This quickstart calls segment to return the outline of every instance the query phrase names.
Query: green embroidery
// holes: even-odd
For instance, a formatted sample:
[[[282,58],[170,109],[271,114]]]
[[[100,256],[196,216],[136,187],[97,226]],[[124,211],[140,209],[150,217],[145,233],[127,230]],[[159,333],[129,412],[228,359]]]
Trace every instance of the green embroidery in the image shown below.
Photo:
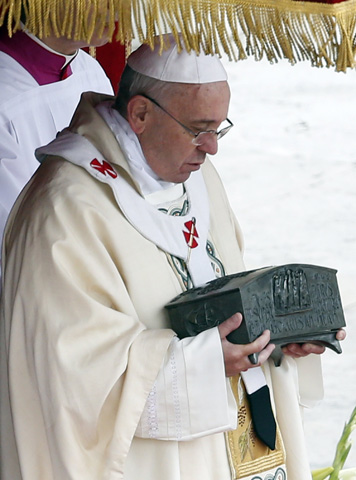
[[[189,202],[186,198],[183,203],[183,206],[180,207],[176,205],[174,205],[168,208],[169,209],[163,208],[159,208],[159,212],[160,211],[169,215],[176,216],[182,216],[187,214],[189,206]]]

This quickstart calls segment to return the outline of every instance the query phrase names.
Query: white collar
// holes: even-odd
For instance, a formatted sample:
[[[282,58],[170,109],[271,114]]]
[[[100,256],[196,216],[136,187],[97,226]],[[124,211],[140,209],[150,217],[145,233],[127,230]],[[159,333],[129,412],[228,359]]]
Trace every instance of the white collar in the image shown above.
[[[118,141],[128,163],[132,175],[139,185],[143,195],[147,196],[158,191],[165,190],[177,184],[161,180],[148,164],[143,153],[140,143],[136,134],[134,133],[129,124],[115,109],[108,107],[106,102],[97,106],[97,110],[107,123]]]

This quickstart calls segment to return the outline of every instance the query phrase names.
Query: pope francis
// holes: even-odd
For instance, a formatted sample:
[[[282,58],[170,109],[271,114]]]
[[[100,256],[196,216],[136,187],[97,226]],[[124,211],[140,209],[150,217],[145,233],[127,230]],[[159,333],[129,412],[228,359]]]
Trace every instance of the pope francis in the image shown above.
[[[168,36],[163,49],[158,40],[153,50],[143,45],[130,55],[117,97],[97,105],[81,102],[70,127],[60,133],[55,141],[36,151],[41,166],[21,194],[11,214],[4,237],[1,327],[1,480],[254,480],[307,480],[311,478],[302,427],[302,408],[314,405],[322,394],[319,360],[322,347],[308,345],[287,347],[281,366],[276,368],[269,358],[273,350],[268,330],[249,345],[232,345],[225,337],[240,325],[242,318],[239,312],[218,326],[191,338],[179,339],[170,328],[164,305],[184,290],[244,269],[242,236],[219,178],[207,155],[217,154],[218,140],[234,126],[228,116],[230,93],[225,70],[217,57],[189,53]],[[255,431],[248,397],[268,385],[275,424],[272,442],[265,442]],[[260,351],[258,365],[251,365],[249,355]]]

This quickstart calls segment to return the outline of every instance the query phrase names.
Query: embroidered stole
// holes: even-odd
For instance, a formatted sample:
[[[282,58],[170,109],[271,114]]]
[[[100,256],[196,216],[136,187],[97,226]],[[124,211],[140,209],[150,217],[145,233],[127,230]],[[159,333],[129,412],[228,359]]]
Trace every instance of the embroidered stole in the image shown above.
[[[36,154],[41,157],[45,155],[57,155],[85,169],[91,175],[101,182],[109,185],[112,189],[116,200],[120,208],[127,219],[143,236],[151,241],[164,251],[183,260],[186,264],[195,286],[205,283],[215,278],[206,250],[207,237],[209,228],[209,220],[208,197],[204,180],[201,171],[193,172],[185,184],[190,207],[186,216],[170,216],[160,211],[145,200],[128,180],[127,173],[120,167],[114,166],[104,159],[99,151],[85,138],[79,135],[66,131],[48,146],[37,149]],[[127,178],[117,173],[116,168],[120,169]]]

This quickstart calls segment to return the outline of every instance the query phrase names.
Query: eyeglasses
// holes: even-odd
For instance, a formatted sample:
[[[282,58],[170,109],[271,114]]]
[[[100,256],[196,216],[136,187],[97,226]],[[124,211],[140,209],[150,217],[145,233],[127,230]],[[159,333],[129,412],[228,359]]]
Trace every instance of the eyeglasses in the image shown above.
[[[223,128],[219,131],[211,130],[196,132],[193,131],[178,120],[160,105],[157,101],[145,94],[139,94],[149,100],[158,107],[175,121],[182,127],[191,135],[193,136],[192,143],[197,146],[200,146],[207,142],[211,137],[212,135],[216,135],[217,140],[221,139],[225,135],[226,135],[233,126],[233,124],[227,117],[226,120],[229,125]]]

